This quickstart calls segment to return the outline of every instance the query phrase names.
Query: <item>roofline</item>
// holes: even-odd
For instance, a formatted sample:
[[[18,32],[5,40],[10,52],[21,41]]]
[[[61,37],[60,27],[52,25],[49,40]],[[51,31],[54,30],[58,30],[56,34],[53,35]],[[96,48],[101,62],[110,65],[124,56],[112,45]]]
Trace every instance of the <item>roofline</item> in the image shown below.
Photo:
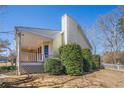
[[[43,35],[39,35],[39,34],[37,34],[30,31],[30,32],[26,32],[27,33],[35,34],[36,36],[41,36],[45,38],[47,38],[53,40],[54,38],[51,38]],[[21,31],[21,32],[25,32],[25,31]],[[18,32],[18,31],[17,31]],[[20,32],[20,31],[19,32]]]
[[[43,38],[47,38],[53,40],[55,38],[52,38],[45,36],[34,33],[31,31],[29,32],[25,32],[27,33],[36,34],[34,35],[45,37]],[[16,33],[17,34],[19,32],[24,32],[26,31],[21,31],[16,28],[18,27],[15,27]]]
[[[78,25],[81,30],[80,32],[81,32],[86,41],[92,50],[92,47],[87,37],[83,31],[81,26],[78,24],[77,27]]]
[[[15,26],[15,29],[22,28],[30,29],[34,29],[45,30],[49,30],[58,32],[59,30],[50,29],[42,28],[29,27],[25,26]]]

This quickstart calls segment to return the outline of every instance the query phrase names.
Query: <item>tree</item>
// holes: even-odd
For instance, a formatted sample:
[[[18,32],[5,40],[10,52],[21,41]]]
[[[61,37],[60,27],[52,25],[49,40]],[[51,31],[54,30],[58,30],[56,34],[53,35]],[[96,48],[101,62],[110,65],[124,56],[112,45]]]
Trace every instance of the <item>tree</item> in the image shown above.
[[[0,40],[0,50],[3,51],[1,50],[5,48],[9,49],[10,52],[11,50],[9,47],[10,44],[8,40]]]
[[[6,6],[4,5],[0,5],[0,33],[2,31],[3,27],[4,19],[6,11],[5,12],[6,8],[5,10]]]
[[[3,16],[5,12],[6,11],[4,11],[6,6],[2,5],[0,5],[0,33],[1,35],[3,32],[2,30],[1,32],[2,28],[1,29],[3,21],[2,15]],[[0,52],[5,52],[1,49],[4,48],[8,48],[10,50],[8,46],[10,45],[9,41],[7,40],[2,40],[0,37]]]
[[[14,50],[10,51],[8,58],[8,61],[12,63],[10,64],[13,65],[16,63],[16,52],[17,51]]]
[[[124,31],[124,16],[122,16],[119,21],[120,28],[123,33]]]
[[[7,48],[9,50],[10,54],[8,58],[11,59],[12,64],[13,64],[15,57],[14,53],[13,52],[9,47],[10,43],[9,44],[9,40],[6,39],[4,40],[0,38],[0,53],[4,53],[7,52]],[[3,18],[4,20],[3,15],[5,14],[5,10],[6,6],[0,5],[0,34],[7,34],[11,32],[7,32],[3,31],[2,30]],[[5,57],[7,58],[7,56],[2,56]]]
[[[124,6],[122,6],[118,8],[118,11],[120,11],[119,14],[120,12],[120,17],[118,25],[120,26],[120,29],[123,33],[124,31]]]
[[[11,49],[9,47],[10,44],[8,40],[7,39],[3,40],[0,38],[0,52],[5,52],[4,48],[10,49],[8,50],[11,51]],[[0,5],[0,19],[4,19],[1,17],[4,15],[6,6],[4,5]],[[7,34],[9,32],[6,32],[2,31],[1,26],[2,28],[2,20],[0,20],[0,24],[1,22],[0,27],[0,34]]]
[[[103,48],[104,48],[103,52],[110,52],[108,53],[112,52],[113,54],[113,63],[117,63],[117,52],[119,52],[123,50],[124,50],[124,32],[123,34],[122,29],[120,29],[119,21],[122,17],[124,14],[124,12],[121,10],[124,10],[124,7],[118,7],[118,8],[113,10],[107,14],[100,16],[97,20],[95,25],[95,29],[97,36],[96,35],[97,39],[98,41],[99,39],[99,43],[96,44],[100,44],[100,42]]]

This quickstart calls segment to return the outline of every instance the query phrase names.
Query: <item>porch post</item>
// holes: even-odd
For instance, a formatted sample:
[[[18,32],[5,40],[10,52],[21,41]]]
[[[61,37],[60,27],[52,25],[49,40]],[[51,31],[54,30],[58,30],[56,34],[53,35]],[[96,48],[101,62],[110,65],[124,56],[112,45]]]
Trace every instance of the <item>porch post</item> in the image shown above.
[[[39,51],[39,47],[38,50],[38,63],[40,61],[39,56],[40,52]]]
[[[43,62],[45,58],[44,49],[44,42],[43,40],[42,47],[42,60]]]
[[[21,53],[21,33],[19,33],[21,32],[17,33],[17,39],[16,43],[17,47],[17,63],[16,61],[17,67],[17,74],[20,75],[21,75],[20,65]]]
[[[37,57],[37,63],[38,61],[38,47],[37,50],[37,55],[36,53]]]
[[[37,51],[36,49],[35,56],[35,60],[37,63]]]
[[[40,45],[39,50],[39,56],[41,62],[42,60],[42,48],[41,50],[42,47]]]

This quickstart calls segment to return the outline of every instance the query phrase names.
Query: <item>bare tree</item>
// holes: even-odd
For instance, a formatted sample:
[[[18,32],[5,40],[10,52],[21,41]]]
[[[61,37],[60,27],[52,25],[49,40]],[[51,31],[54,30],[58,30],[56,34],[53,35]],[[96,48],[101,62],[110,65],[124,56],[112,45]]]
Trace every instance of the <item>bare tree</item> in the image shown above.
[[[16,52],[17,51],[14,50],[10,51],[8,58],[8,61],[12,63],[10,64],[13,65],[16,63]]]
[[[111,53],[109,52],[113,53],[113,63],[117,63],[118,59],[117,60],[117,55],[118,53],[116,52],[119,52],[123,50],[124,50],[124,33],[121,31],[119,23],[120,17],[121,19],[124,14],[124,12],[121,10],[124,10],[124,7],[118,7],[118,8],[111,11],[110,13],[100,16],[97,21],[94,27],[96,28],[92,31],[96,31],[95,32],[93,32],[97,34],[93,37],[97,37],[95,38],[95,42],[96,40],[98,41],[96,45],[95,43],[96,47],[98,43],[98,45],[101,44],[104,49],[103,53],[104,52],[108,52]]]
[[[4,5],[0,5],[0,20],[1,18],[0,23],[0,35],[4,34],[8,34],[9,32],[2,31],[2,29],[3,19],[2,21],[3,17],[1,17],[5,14],[5,10],[6,6]],[[0,38],[0,47],[1,53],[3,51],[2,48],[6,48],[10,50],[11,51],[10,47],[9,49],[10,42],[9,44],[9,40],[6,39],[4,40]]]
[[[3,28],[4,20],[6,12],[6,6],[4,5],[0,5],[0,32],[1,32]]]
[[[122,16],[119,21],[120,28],[123,33],[124,31],[124,16]]]
[[[0,51],[2,48],[6,48],[9,49],[10,52],[11,50],[9,47],[10,44],[8,40],[0,40]]]

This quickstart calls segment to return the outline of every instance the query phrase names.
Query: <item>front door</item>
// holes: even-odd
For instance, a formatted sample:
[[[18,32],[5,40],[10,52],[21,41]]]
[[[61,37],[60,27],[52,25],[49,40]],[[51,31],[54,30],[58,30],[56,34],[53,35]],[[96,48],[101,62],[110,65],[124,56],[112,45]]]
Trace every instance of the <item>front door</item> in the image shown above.
[[[49,47],[50,46],[46,45],[45,44],[44,49],[45,58],[47,58],[49,54]]]

